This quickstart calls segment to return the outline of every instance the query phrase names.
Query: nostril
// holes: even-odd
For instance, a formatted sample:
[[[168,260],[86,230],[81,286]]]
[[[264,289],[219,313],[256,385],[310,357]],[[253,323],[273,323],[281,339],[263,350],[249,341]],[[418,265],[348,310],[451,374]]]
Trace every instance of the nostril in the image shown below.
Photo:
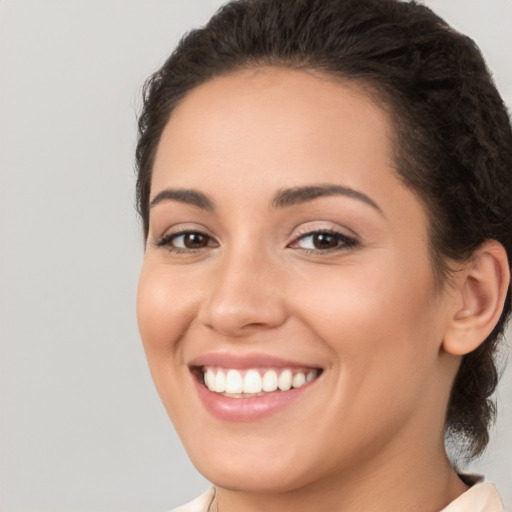
[[[261,322],[252,322],[254,323],[250,323],[242,327],[244,329],[256,328],[265,327],[265,323]]]

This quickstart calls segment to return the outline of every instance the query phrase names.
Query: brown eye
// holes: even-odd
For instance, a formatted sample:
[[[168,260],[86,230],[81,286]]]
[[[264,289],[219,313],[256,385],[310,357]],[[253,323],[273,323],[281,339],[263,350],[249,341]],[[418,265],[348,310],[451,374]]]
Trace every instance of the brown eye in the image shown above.
[[[197,249],[205,247],[208,245],[209,237],[201,233],[195,232],[191,232],[182,235],[182,243],[185,248],[190,249]]]
[[[310,252],[313,251],[323,252],[338,251],[356,246],[358,241],[339,232],[328,230],[330,231],[314,231],[301,236],[290,246],[293,248],[303,249]]]
[[[156,245],[159,247],[166,247],[173,252],[183,252],[199,250],[209,247],[215,247],[218,245],[212,237],[204,233],[197,231],[183,231],[178,233],[174,233],[166,235],[159,240]]]
[[[318,233],[314,235],[313,234],[312,239],[313,245],[315,249],[329,249],[334,248],[338,246],[340,242],[338,238],[331,234],[325,233]]]

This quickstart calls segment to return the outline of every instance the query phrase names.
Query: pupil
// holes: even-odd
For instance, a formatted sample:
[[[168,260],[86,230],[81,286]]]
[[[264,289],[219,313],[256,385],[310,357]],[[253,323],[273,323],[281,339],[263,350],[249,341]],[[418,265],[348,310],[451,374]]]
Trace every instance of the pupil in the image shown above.
[[[314,236],[314,246],[318,249],[333,248],[337,246],[337,240],[334,236],[325,233],[321,233]]]
[[[205,247],[206,245],[206,238],[204,235],[197,233],[190,233],[185,236],[184,243],[186,247],[191,249]]]

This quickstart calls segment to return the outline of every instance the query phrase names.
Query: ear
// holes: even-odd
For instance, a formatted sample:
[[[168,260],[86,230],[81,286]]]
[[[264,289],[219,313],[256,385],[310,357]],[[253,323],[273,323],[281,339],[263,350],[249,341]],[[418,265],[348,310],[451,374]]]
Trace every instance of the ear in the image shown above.
[[[501,244],[493,240],[485,242],[475,251],[470,260],[455,279],[456,294],[453,311],[443,341],[443,347],[446,352],[456,355],[464,355],[476,349],[490,334],[499,320],[510,284],[510,272],[506,252]]]

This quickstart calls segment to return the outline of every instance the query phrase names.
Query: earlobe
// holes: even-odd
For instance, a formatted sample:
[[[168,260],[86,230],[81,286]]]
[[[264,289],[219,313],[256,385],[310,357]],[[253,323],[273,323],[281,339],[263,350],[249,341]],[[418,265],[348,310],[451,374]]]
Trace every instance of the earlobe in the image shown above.
[[[476,349],[490,334],[499,320],[510,284],[510,272],[506,252],[502,245],[492,239],[483,243],[474,253],[471,259],[463,269],[456,290],[459,299],[443,340],[443,347],[445,351],[455,355],[464,355]]]

